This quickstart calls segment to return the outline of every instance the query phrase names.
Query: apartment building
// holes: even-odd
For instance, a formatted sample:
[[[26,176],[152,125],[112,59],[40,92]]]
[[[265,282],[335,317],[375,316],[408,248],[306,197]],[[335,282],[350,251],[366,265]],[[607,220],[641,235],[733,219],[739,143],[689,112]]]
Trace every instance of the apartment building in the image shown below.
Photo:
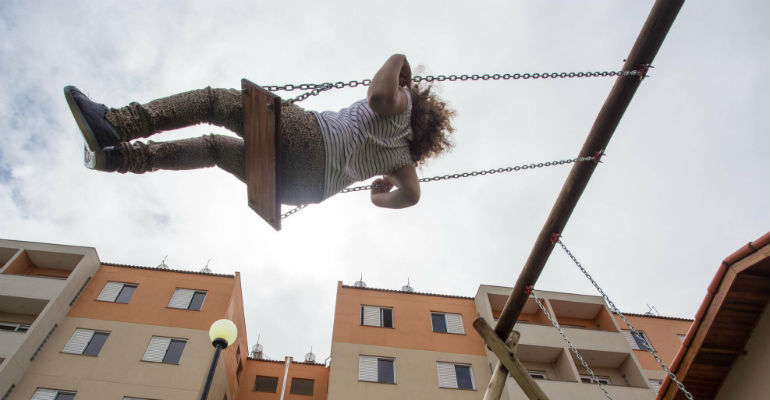
[[[634,337],[618,316],[611,313],[601,297],[554,292],[536,291],[537,295],[549,315],[555,319],[608,392],[616,399],[654,399],[658,387],[664,376],[662,369],[647,351],[644,342]],[[573,354],[570,348],[534,299],[530,296],[514,328],[521,333],[516,355],[549,398],[601,399],[605,396],[591,380],[590,374]],[[634,327],[644,335],[662,359],[670,363],[681,344],[681,338],[687,331],[692,321],[672,318],[633,314],[628,316]],[[474,299],[478,315],[494,326],[513,288],[485,285],[481,285]],[[510,400],[527,398],[513,379],[509,376],[502,399]],[[497,357],[487,349],[489,365],[495,365]]]
[[[248,352],[239,273],[229,275],[103,263],[93,248],[0,240],[0,392],[2,400],[132,400],[197,399],[207,374],[213,351],[207,331],[212,322],[223,317],[234,321],[240,333],[236,342],[224,350],[217,366],[209,399],[219,400],[432,399],[482,399],[496,360],[471,325],[479,315],[493,326],[512,288],[482,285],[473,297],[414,292],[409,286],[396,290],[367,288],[362,283],[350,286],[338,282],[329,366],[309,360],[269,360]],[[600,297],[538,291],[544,307],[553,315],[615,399],[652,399],[665,374],[621,320],[610,312]],[[604,398],[595,384],[588,383],[587,372],[531,297],[515,327],[522,335],[515,353],[550,398]],[[679,349],[692,320],[631,314],[626,316],[643,333],[663,360],[670,361]],[[525,399],[517,384],[509,377],[502,399]]]
[[[359,286],[346,286],[338,282],[332,340],[328,399],[481,399],[490,377],[484,343],[471,325],[476,316],[473,299],[468,297],[419,293],[401,290],[370,289]]]
[[[208,334],[209,327],[214,321],[224,318],[232,320],[239,331],[237,340],[223,351],[215,371],[209,396],[213,400],[326,400],[329,369],[322,363],[293,361],[289,356],[282,362],[249,357],[239,272],[232,275],[103,263],[93,248],[4,240],[0,240],[0,392],[2,400],[161,400],[198,399],[209,369],[214,350]]]
[[[247,378],[241,379],[241,386],[237,400],[325,400],[327,396],[329,377],[329,368],[325,364],[308,361],[301,362],[295,361],[290,357],[286,357],[284,361],[249,358],[246,363],[243,376]]]
[[[60,328],[67,314],[100,266],[95,250],[90,248],[0,240],[0,395],[7,400],[12,393],[18,393],[20,382],[32,365],[40,359],[44,346]]]

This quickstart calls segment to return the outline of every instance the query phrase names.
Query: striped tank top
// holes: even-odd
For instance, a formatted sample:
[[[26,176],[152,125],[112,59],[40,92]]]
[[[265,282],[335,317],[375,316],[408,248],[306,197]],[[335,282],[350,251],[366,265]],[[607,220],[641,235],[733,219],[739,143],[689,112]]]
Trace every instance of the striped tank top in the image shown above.
[[[389,174],[406,165],[413,165],[408,140],[412,139],[410,120],[412,102],[408,90],[401,88],[406,92],[408,101],[406,110],[401,114],[390,116],[383,116],[375,113],[370,107],[366,99],[357,102],[337,112],[328,111],[319,113],[314,112],[320,125],[325,147],[325,166],[324,199],[336,194],[354,182],[362,181],[377,175]]]

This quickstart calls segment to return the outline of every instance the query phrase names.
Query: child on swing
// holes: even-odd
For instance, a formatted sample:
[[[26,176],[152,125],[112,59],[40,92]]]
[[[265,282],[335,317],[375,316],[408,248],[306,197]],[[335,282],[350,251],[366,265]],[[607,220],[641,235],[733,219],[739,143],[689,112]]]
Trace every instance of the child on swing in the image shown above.
[[[353,183],[381,175],[372,185],[371,200],[375,206],[390,208],[404,208],[416,204],[420,197],[420,188],[415,167],[451,148],[449,136],[453,131],[450,120],[454,113],[444,102],[433,94],[430,87],[412,83],[410,65],[404,55],[396,54],[389,58],[375,74],[368,89],[367,98],[337,112],[308,112],[293,104],[282,104],[279,175],[280,183],[279,199],[282,204],[298,205],[321,202]],[[244,143],[242,138],[214,134],[168,142],[134,141],[164,131],[205,123],[224,127],[243,137],[243,114],[241,92],[234,89],[217,89],[207,88],[183,93],[141,104],[134,102],[123,108],[110,108],[92,101],[74,86],[66,86],[64,90],[66,99],[86,142],[85,163],[88,168],[108,172],[141,173],[159,170],[184,170],[217,166],[245,182],[246,175]]]

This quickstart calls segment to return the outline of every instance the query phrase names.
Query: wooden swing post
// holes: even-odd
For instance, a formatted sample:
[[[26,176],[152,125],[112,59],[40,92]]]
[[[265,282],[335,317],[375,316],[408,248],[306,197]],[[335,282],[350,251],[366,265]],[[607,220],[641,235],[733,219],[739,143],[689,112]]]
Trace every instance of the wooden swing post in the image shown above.
[[[280,97],[245,79],[242,79],[242,91],[243,123],[246,169],[248,204],[254,211],[276,230],[281,230],[280,200],[278,195],[280,186],[278,171],[280,148],[280,123],[281,101]]]
[[[591,176],[598,163],[583,162],[574,164],[551,211],[545,224],[537,237],[535,244],[503,309],[494,331],[502,338],[507,337],[518,318],[528,297],[525,288],[534,286],[556,242],[552,240],[552,234],[561,234]],[[599,158],[604,150],[640,84],[643,76],[618,76],[608,97],[599,113],[587,138],[578,157],[593,156]],[[636,70],[644,74],[652,62],[685,0],[657,0],[650,13],[623,67],[624,71]]]
[[[641,75],[619,76],[597,117],[578,157],[595,157],[596,163],[587,162],[574,164],[545,223],[502,311],[494,330],[495,334],[494,340],[484,337],[485,333],[484,324],[473,325],[485,339],[487,346],[502,344],[501,338],[507,338],[515,325],[529,295],[529,289],[535,285],[550,255],[559,236],[563,230],[617,126],[652,62],[683,4],[684,0],[657,0],[652,9],[623,67],[623,71],[638,71]],[[508,358],[505,354],[500,354],[500,361],[504,366]],[[519,382],[524,391],[526,387]]]

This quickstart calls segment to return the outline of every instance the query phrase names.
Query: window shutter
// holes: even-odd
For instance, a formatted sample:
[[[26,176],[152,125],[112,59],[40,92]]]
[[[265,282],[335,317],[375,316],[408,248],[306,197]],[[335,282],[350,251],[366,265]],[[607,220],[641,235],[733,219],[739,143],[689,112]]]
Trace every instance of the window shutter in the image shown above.
[[[66,353],[82,354],[92,337],[95,331],[83,329],[76,329],[68,342],[62,351]]]
[[[438,362],[437,365],[438,373],[439,387],[448,388],[457,388],[457,380],[455,368],[454,364]]]
[[[30,400],[54,400],[57,395],[58,395],[58,391],[47,389],[37,389]]]
[[[170,338],[156,337],[152,337],[152,338],[147,348],[142,360],[147,361],[158,362],[162,362],[171,340]]]
[[[107,282],[103,289],[97,298],[97,300],[102,301],[114,302],[123,286],[123,283],[111,282]]]
[[[176,308],[187,309],[194,294],[194,290],[186,289],[176,289],[167,307]]]
[[[361,381],[378,382],[378,362],[376,357],[364,356],[359,356],[359,380]]]
[[[372,326],[381,326],[380,319],[380,307],[363,306],[363,325]]]
[[[640,348],[637,343],[633,336],[633,333],[629,330],[622,330],[621,332],[633,350],[640,350]]]
[[[465,333],[462,321],[462,316],[459,314],[450,314],[446,313],[445,316],[446,324],[448,333],[464,334]]]

